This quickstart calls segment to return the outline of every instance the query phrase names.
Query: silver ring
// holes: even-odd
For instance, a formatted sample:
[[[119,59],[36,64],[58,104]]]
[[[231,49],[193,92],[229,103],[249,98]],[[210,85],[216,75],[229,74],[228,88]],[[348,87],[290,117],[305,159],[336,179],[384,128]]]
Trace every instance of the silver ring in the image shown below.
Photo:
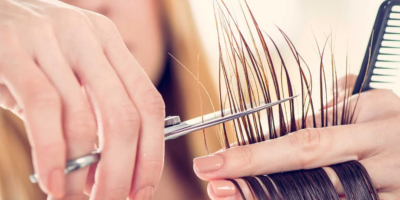
[[[97,163],[100,159],[100,152],[96,151],[93,151],[91,154],[72,160],[66,163],[65,174],[67,174],[85,167],[89,166],[94,163]],[[37,175],[36,173],[29,176],[30,180],[33,183],[37,183],[39,179],[38,173]]]

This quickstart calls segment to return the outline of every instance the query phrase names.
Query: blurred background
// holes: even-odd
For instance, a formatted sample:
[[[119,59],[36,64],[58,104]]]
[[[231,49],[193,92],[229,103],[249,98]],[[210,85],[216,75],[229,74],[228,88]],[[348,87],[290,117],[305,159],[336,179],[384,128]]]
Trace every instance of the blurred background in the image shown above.
[[[273,37],[279,46],[287,46],[283,40],[278,39],[283,37],[278,34],[275,25],[281,28],[291,39],[296,47],[313,71],[317,72],[319,69],[319,59],[315,37],[320,46],[322,47],[328,35],[333,34],[334,52],[337,64],[338,76],[342,77],[345,73],[346,54],[349,59],[350,73],[354,74],[358,74],[365,53],[367,48],[369,39],[378,9],[383,0],[247,0],[247,1],[261,28]],[[218,84],[218,45],[213,8],[213,0],[189,0],[195,18],[196,24],[206,50],[207,55],[205,55],[209,60],[215,84]],[[230,2],[237,2],[233,0],[227,2],[238,17],[242,17],[240,7],[236,4]]]

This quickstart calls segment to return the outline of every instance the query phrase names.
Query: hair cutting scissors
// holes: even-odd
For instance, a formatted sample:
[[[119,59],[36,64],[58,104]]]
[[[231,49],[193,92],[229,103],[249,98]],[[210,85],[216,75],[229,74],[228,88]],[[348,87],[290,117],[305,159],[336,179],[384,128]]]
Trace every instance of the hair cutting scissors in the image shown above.
[[[271,107],[282,103],[289,100],[293,99],[299,95],[297,95],[290,97],[249,109],[240,112],[234,113],[229,109],[212,113],[182,122],[180,120],[180,116],[174,116],[165,118],[165,124],[164,135],[165,141],[168,140],[175,139],[195,131],[210,127],[242,117]],[[100,160],[100,152],[96,150],[90,154],[70,161],[66,165],[65,174],[67,174],[90,165],[96,163]],[[32,183],[38,183],[38,174],[33,174],[29,177]]]

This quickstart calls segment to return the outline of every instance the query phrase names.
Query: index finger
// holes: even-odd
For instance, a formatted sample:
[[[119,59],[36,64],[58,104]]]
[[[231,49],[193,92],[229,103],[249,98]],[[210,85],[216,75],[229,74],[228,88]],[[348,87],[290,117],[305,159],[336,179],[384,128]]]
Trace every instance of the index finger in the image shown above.
[[[130,193],[130,199],[151,199],[160,179],[163,166],[164,156],[164,128],[165,108],[163,99],[151,81],[142,68],[129,51],[120,37],[115,27],[112,23],[105,23],[102,21],[94,20],[95,25],[99,30],[103,30],[106,26],[108,29],[100,32],[107,32],[106,37],[101,38],[103,44],[104,52],[113,68],[124,86],[128,94],[130,99],[138,109],[139,114],[141,119],[140,130],[136,159],[132,181],[132,187]]]
[[[390,127],[390,123],[395,123],[396,118],[376,121],[370,123],[312,129],[306,129],[295,132],[280,138],[245,146],[240,146],[209,156],[194,159],[194,169],[197,176],[204,180],[212,180],[269,174],[304,169],[310,169],[327,166],[352,160],[361,160],[370,156],[388,145],[385,139],[378,140],[382,131],[382,127]]]

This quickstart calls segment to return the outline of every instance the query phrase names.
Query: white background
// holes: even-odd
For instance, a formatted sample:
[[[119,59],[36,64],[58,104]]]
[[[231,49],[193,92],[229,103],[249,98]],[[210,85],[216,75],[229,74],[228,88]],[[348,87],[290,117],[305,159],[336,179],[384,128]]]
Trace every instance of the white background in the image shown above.
[[[334,39],[335,47],[335,55],[337,59],[339,76],[344,74],[346,55],[349,55],[350,72],[357,75],[368,44],[368,42],[378,9],[383,0],[247,0],[261,28],[267,32],[272,32],[277,29],[273,26],[276,25],[283,29],[295,44],[300,53],[311,67],[319,67],[319,60],[314,39],[314,34],[321,45],[331,32],[335,35]],[[200,35],[203,41],[216,84],[218,64],[218,56],[217,35],[215,25],[213,7],[213,0],[190,0],[191,6]],[[235,13],[240,16],[240,7],[232,7]],[[229,5],[229,2],[237,2],[237,0],[225,0]],[[282,41],[279,45],[285,45]]]

